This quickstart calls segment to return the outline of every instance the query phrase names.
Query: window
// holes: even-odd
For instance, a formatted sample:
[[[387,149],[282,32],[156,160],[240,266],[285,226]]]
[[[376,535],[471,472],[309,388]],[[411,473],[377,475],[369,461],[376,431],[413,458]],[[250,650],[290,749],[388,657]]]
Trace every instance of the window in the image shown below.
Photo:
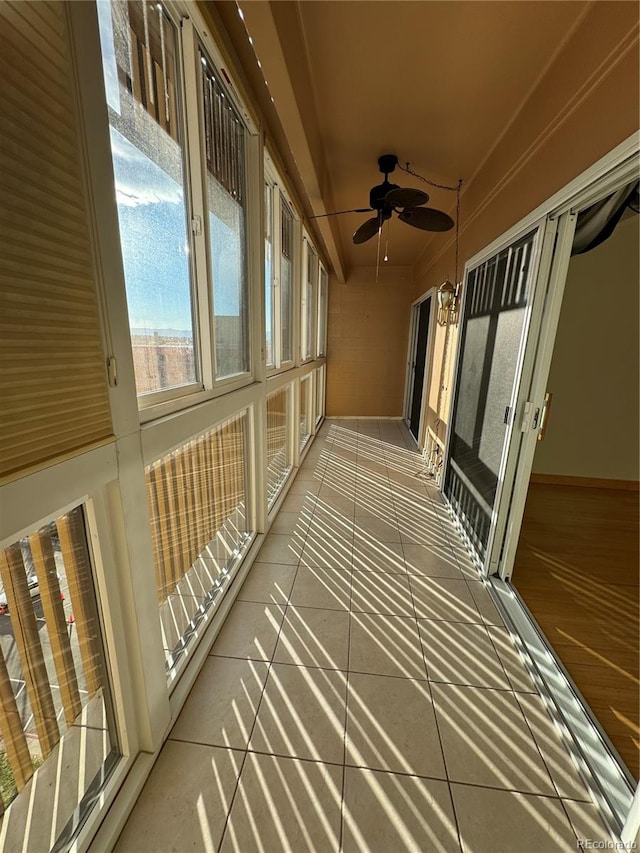
[[[250,537],[247,527],[246,460],[246,416],[244,412],[212,430],[193,439],[146,468],[146,480],[156,572],[156,585],[167,668],[170,675],[187,648],[200,620],[213,603],[217,603]]]
[[[315,303],[316,283],[318,268],[318,257],[310,242],[306,238],[306,260],[302,290],[301,327],[301,350],[302,360],[313,358],[317,335],[315,324],[316,307]]]
[[[266,366],[272,370],[290,367],[294,359],[294,299],[293,265],[298,248],[296,238],[297,231],[294,210],[282,189],[282,182],[272,164],[269,156],[265,155],[265,328]]]
[[[181,132],[181,111],[177,62],[177,31],[160,3],[98,3],[98,9],[121,244],[138,395],[195,383],[198,377],[192,306],[191,272]]]
[[[273,505],[291,469],[291,462],[289,448],[289,432],[290,428],[289,413],[290,386],[286,386],[270,394],[267,398],[267,501],[269,509]]]
[[[326,271],[321,264],[320,269],[318,295],[318,314],[317,323],[318,327],[317,334],[317,353],[318,357],[326,355],[327,325],[328,295],[328,276]]]
[[[59,849],[69,849],[61,839],[71,837],[85,808],[92,807],[90,789],[107,776],[118,755],[93,579],[90,553],[82,505],[0,550],[0,711],[3,724],[0,746],[0,797],[3,849],[49,850],[57,840]]]
[[[280,338],[280,363],[292,361],[293,357],[293,277],[292,273],[293,251],[293,213],[281,196],[281,207],[280,211],[281,227],[280,278],[280,323],[281,327]]]
[[[312,373],[300,380],[300,401],[299,424],[299,450],[303,449],[311,436],[313,427],[311,405],[312,407]]]
[[[275,314],[273,307],[275,293],[274,289],[273,238],[273,199],[274,189],[269,183],[265,183],[264,194],[265,252],[265,335],[266,347],[265,354],[267,367],[273,367],[275,363]]]
[[[201,55],[207,188],[210,266],[213,294],[215,357],[215,372],[218,380],[247,372],[249,368],[248,337],[248,290],[246,252],[246,206],[245,127],[207,59]]]
[[[315,379],[316,401],[315,410],[316,420],[316,424],[321,420],[324,415],[325,407],[325,389],[326,365],[320,365],[315,371]]]

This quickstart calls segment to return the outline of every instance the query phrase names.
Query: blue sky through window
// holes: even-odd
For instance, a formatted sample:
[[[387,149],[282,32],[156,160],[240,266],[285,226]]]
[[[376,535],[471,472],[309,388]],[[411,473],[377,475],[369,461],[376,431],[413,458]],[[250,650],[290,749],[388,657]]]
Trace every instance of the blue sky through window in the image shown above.
[[[192,324],[188,251],[183,188],[115,129],[111,127],[111,137],[121,241],[130,323],[133,328],[158,329],[171,329],[192,333]]]

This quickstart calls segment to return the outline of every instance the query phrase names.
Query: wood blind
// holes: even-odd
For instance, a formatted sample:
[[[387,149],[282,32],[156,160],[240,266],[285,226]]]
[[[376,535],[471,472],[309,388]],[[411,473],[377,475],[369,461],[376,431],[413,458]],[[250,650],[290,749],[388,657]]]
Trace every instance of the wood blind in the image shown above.
[[[269,395],[267,399],[267,495],[270,506],[277,496],[290,468],[288,449],[288,410],[289,386],[285,386]]]
[[[103,352],[101,343],[78,140],[78,129],[72,98],[73,86],[64,4],[59,2],[6,2],[0,5],[0,224],[0,476],[10,475],[107,438],[112,434]]]
[[[0,802],[6,806],[27,784],[35,769],[34,758],[46,759],[91,701],[105,686],[103,657],[82,507],[78,508],[0,551],[1,606],[5,641],[0,653],[0,757],[6,755],[3,783],[0,787]],[[66,770],[73,779],[68,749],[65,753]]]
[[[245,429],[246,415],[242,413],[209,432],[191,441],[149,466],[146,471],[147,496],[149,504],[156,571],[157,591],[159,603],[171,595],[202,552],[211,544],[227,520],[239,508],[244,511],[246,499],[245,476]]]

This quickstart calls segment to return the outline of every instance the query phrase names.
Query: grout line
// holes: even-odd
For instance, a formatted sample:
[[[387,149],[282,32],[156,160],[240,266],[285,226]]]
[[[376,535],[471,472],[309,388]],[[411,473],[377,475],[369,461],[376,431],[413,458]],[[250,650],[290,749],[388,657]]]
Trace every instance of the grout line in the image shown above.
[[[493,786],[493,785],[473,783],[462,781],[450,780],[450,784],[453,784],[469,788],[476,788],[501,792],[512,793],[521,795],[549,800],[562,802],[563,798],[555,794],[551,794],[539,792],[526,791],[518,788],[509,788]],[[585,801],[571,800],[574,802],[587,802]]]
[[[550,778],[554,789],[560,799],[564,799],[561,793],[558,785],[549,767],[549,763],[546,760],[526,713],[516,694],[515,698],[519,708],[525,720],[526,725],[530,733],[541,760]],[[542,711],[547,715],[550,725],[555,729],[555,725],[553,721],[548,715],[544,706]],[[572,759],[569,753],[565,756],[572,767],[574,767]],[[568,813],[565,808],[565,812],[573,828],[572,822]],[[589,797],[589,801],[593,804],[593,800]],[[585,793],[589,794],[585,786]],[[575,768],[577,777],[577,768]],[[560,743],[559,745],[565,746]]]
[[[230,800],[218,849],[221,849],[227,830],[231,813],[235,802],[243,771],[249,751],[248,746],[251,742],[264,696],[271,674],[273,662],[287,614],[289,600],[294,587],[300,565],[300,559],[299,557],[294,577],[288,598],[283,608],[283,612],[272,654],[267,664],[267,673],[262,688],[247,741],[247,745],[235,785],[233,794]],[[308,526],[304,539],[302,550],[303,552],[309,528]],[[304,510],[304,508],[298,511],[299,516]],[[259,551],[255,562],[258,562]],[[215,643],[212,651],[215,647]]]
[[[343,742],[343,757],[341,797],[340,812],[339,849],[341,852],[343,848],[344,832],[344,817],[346,781],[347,741],[347,730],[349,715],[350,685],[351,643],[352,611],[353,589],[353,569],[351,573],[349,600],[349,610],[347,640],[347,663],[346,684],[345,707]],[[353,549],[352,551],[352,568],[353,566]]]
[[[423,482],[420,492],[412,489],[402,479],[410,476],[411,458],[420,454],[411,448],[398,446],[384,440],[378,421],[366,422],[371,429],[360,433],[360,420],[355,420],[355,446],[346,446],[335,439],[329,443],[326,436],[313,474],[322,473],[319,487],[333,483],[332,476],[336,477],[336,493],[341,496],[341,478],[346,478],[350,495],[346,498],[354,501],[353,512],[345,518],[344,526],[352,528],[346,539],[351,539],[351,566],[345,567],[302,566],[303,556],[314,518],[335,514],[339,524],[343,511],[318,507],[319,494],[313,494],[314,501],[306,528],[291,587],[285,602],[256,602],[278,606],[283,612],[271,658],[265,662],[267,672],[255,713],[235,788],[226,817],[221,843],[225,835],[247,756],[253,754],[333,766],[342,767],[342,790],[339,844],[341,850],[344,839],[345,816],[346,768],[365,769],[390,775],[438,780],[447,784],[459,842],[461,846],[461,833],[452,793],[452,784],[520,794],[563,801],[590,802],[562,796],[545,760],[532,728],[518,699],[518,693],[538,695],[536,691],[517,691],[513,686],[505,665],[488,628],[505,628],[504,624],[493,625],[487,622],[473,599],[479,622],[455,619],[437,619],[419,616],[411,580],[413,576],[436,580],[451,578],[408,572],[405,548],[410,542],[388,543],[400,546],[405,572],[376,572],[380,575],[406,577],[413,610],[413,615],[380,613],[373,610],[353,611],[353,596],[354,559],[357,552],[355,533],[358,521],[356,499],[359,492],[373,507],[371,515],[376,516],[376,500],[384,492],[384,520],[400,532],[400,519],[403,507],[413,500],[420,508],[432,510],[433,517],[426,520],[443,538],[462,576],[452,580],[464,580],[466,589],[472,597],[472,584],[482,580],[479,574],[477,580],[467,577],[458,555],[458,549],[465,550],[459,535],[445,525],[441,516],[441,507]],[[347,651],[347,670],[328,666],[283,662],[276,665],[341,673],[346,679],[342,763],[249,749],[265,694],[275,663],[274,659],[289,612],[312,610],[348,614]],[[552,784],[555,794],[537,793],[510,788],[456,781],[451,779],[440,728],[439,715],[444,712],[437,709],[431,689],[432,684],[447,685],[494,692],[498,694],[512,693]],[[348,763],[347,742],[352,673],[376,677],[395,678],[428,684],[438,739],[443,760],[445,777],[429,776]],[[489,636],[491,646],[509,687],[504,688],[445,681],[430,677],[425,647],[420,630],[421,621],[453,626],[462,624],[481,625]],[[411,620],[417,632],[425,677],[367,672],[352,669],[351,650],[353,620],[360,616]],[[351,573],[349,580],[349,609],[292,604],[291,599],[296,582],[300,575],[300,568],[319,569]],[[368,469],[367,462],[375,452],[380,450],[380,444],[387,447],[382,463],[388,474]],[[367,575],[377,573],[358,569],[363,584]],[[574,832],[567,808],[563,805],[564,812]],[[359,462],[360,449],[368,451]],[[398,476],[401,482],[394,482],[392,476]],[[239,749],[226,745],[218,748]],[[327,432],[331,436],[332,424]],[[387,509],[387,497],[391,506]],[[367,542],[373,538],[367,534]],[[286,535],[295,536],[297,531]],[[259,553],[255,562],[260,562]],[[351,492],[352,479],[355,484]],[[367,496],[367,489],[373,496]],[[212,747],[217,745],[201,744]]]

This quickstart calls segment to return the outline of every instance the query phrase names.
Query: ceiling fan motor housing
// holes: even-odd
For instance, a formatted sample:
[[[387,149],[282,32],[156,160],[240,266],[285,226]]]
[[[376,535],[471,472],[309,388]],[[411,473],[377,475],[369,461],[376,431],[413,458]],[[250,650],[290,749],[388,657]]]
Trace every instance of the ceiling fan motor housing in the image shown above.
[[[376,215],[366,220],[356,231],[353,236],[353,243],[358,245],[367,241],[380,232],[383,223],[391,218],[393,213],[397,212],[400,221],[420,230],[436,232],[450,230],[455,224],[449,215],[439,210],[423,207],[429,199],[429,195],[421,189],[413,188],[403,188],[388,181],[388,175],[394,171],[399,162],[396,155],[386,154],[378,158],[379,169],[384,175],[384,181],[370,190],[370,209],[376,211]]]
[[[370,206],[371,208],[380,212],[387,208],[392,211],[393,207],[385,204],[385,198],[388,192],[394,189],[399,189],[398,185],[393,184],[385,178],[385,181],[381,184],[373,187],[370,192]]]

